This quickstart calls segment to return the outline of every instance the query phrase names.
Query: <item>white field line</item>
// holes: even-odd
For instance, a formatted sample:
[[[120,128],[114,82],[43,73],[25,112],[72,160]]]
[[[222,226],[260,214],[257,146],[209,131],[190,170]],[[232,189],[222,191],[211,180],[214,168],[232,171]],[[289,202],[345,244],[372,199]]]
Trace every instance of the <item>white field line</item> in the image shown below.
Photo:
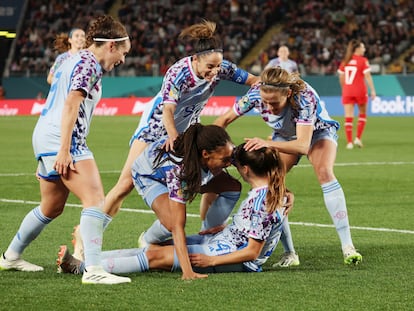
[[[341,163],[337,163],[334,165],[338,167],[357,166],[371,166],[392,165],[414,165],[414,162],[409,161],[407,162],[401,162],[398,161],[394,162],[359,162]],[[29,173],[25,173],[21,172],[22,173],[0,173],[0,177],[7,177],[28,176],[35,176],[34,172]],[[121,172],[118,170],[110,170],[106,171],[100,171],[100,174],[118,174]],[[296,168],[307,168],[311,167],[311,164],[300,164],[296,166],[294,167]],[[235,167],[231,166],[227,170],[235,170]]]
[[[349,227],[354,230],[374,231],[379,232],[388,232],[408,234],[414,234],[414,231],[410,230],[406,230],[387,228],[360,227],[354,226]],[[334,225],[321,224],[304,222],[291,222],[290,220],[289,224],[294,225],[315,227],[326,228],[334,228]],[[16,200],[6,199],[0,198],[0,202],[7,203],[17,204],[38,205],[40,204],[40,202],[20,200]],[[149,209],[144,209],[146,210],[139,209],[121,208],[121,211],[126,212],[153,214],[153,211]],[[67,203],[66,206],[71,207],[81,208],[81,204],[73,204]],[[199,214],[187,214],[188,217],[199,217]]]

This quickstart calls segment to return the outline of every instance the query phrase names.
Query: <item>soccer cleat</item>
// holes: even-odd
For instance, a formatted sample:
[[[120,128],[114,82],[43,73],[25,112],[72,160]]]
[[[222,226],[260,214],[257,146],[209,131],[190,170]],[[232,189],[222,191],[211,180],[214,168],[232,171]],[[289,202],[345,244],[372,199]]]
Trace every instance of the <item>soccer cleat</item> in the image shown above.
[[[74,230],[72,234],[72,244],[74,248],[74,252],[72,256],[77,259],[81,261],[84,261],[84,251],[82,238],[80,232],[80,225],[78,225],[74,227]]]
[[[359,138],[355,138],[354,143],[354,145],[360,148],[363,148],[363,144],[361,140]]]
[[[354,246],[350,245],[347,246],[343,248],[344,263],[348,265],[354,264],[352,265],[357,265],[362,262],[362,255],[358,252],[356,250]]]
[[[66,245],[61,245],[58,253],[58,257],[56,261],[56,263],[58,267],[58,273],[68,273],[75,274],[77,275],[82,274],[81,269],[81,261],[73,257],[69,252]]]
[[[148,243],[145,241],[144,236],[146,232],[147,231],[145,231],[141,233],[138,239],[138,247],[140,248],[144,248],[148,247]]]
[[[100,266],[91,266],[86,270],[84,271],[82,279],[82,284],[103,284],[108,285],[126,283],[130,283],[131,279],[127,277],[121,277],[107,272]]]
[[[348,144],[347,142],[346,149],[353,149],[353,144],[354,143],[350,142]]]
[[[272,267],[283,267],[285,268],[293,266],[299,266],[300,264],[299,258],[297,254],[294,252],[285,252],[277,263],[273,264]]]
[[[6,259],[4,253],[3,253],[0,258],[0,270],[12,270],[28,272],[33,272],[44,271],[43,267],[30,263],[24,260],[19,258],[14,260],[10,260]]]

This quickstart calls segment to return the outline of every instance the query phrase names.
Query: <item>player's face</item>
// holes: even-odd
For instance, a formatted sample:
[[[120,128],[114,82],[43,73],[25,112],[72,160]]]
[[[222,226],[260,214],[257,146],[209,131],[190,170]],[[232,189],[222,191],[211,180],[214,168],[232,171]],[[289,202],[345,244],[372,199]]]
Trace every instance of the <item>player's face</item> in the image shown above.
[[[215,151],[210,152],[203,150],[202,157],[203,155],[203,165],[206,167],[215,175],[219,174],[223,168],[230,166],[232,161],[232,157],[234,146],[229,142],[224,146],[219,146]]]
[[[71,38],[68,40],[72,47],[77,49],[79,50],[85,47],[85,40],[86,42],[85,36],[85,32],[81,29],[77,29],[73,31],[71,35]]]
[[[124,45],[117,45],[113,42],[108,42],[109,49],[108,54],[107,52],[104,62],[100,64],[104,69],[106,71],[110,71],[115,67],[125,62],[125,58],[131,47],[130,40],[126,40]]]
[[[289,93],[285,95],[283,91],[277,90],[270,92],[265,92],[261,90],[260,93],[262,101],[271,112],[271,113],[275,115],[279,115],[286,106],[288,97],[290,95],[291,91],[289,91]]]
[[[210,82],[216,77],[220,70],[222,61],[223,61],[223,57],[222,53],[217,52],[213,52],[205,55],[197,55],[193,56],[193,67],[197,76],[202,79],[204,79]]]

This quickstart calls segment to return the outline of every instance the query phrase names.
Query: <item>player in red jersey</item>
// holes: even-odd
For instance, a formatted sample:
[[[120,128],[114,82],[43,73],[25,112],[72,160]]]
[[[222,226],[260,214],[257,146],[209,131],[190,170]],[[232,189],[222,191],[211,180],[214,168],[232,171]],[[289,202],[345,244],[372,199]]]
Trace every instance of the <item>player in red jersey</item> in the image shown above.
[[[353,39],[348,43],[346,54],[341,63],[338,70],[339,80],[342,90],[342,102],[344,106],[345,120],[345,128],[347,143],[346,149],[352,149],[354,145],[359,147],[363,147],[361,139],[365,126],[367,118],[367,111],[368,97],[366,81],[370,90],[371,99],[376,98],[376,92],[370,70],[368,59],[363,56],[366,50],[364,43],[359,40]],[[357,103],[359,112],[356,136],[355,140],[353,142],[353,129],[354,107]]]

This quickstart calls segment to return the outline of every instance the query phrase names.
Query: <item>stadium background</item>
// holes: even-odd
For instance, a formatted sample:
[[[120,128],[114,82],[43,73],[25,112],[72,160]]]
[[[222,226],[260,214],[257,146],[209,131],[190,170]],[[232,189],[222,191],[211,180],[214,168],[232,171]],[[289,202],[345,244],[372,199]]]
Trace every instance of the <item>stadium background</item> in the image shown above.
[[[57,33],[69,32],[72,27],[87,28],[89,21],[99,14],[110,14],[121,20],[127,27],[132,40],[132,49],[124,64],[104,77],[104,99],[108,99],[105,107],[116,105],[118,110],[130,105],[132,109],[119,114],[134,114],[136,103],[141,104],[157,92],[166,69],[178,59],[191,53],[191,47],[176,39],[181,29],[204,18],[215,21],[225,48],[225,58],[231,60],[252,73],[259,74],[269,60],[276,55],[279,44],[287,44],[291,52],[290,57],[298,63],[302,77],[316,88],[333,116],[343,115],[340,99],[340,88],[336,74],[336,70],[345,51],[347,42],[352,38],[360,38],[366,43],[367,49],[366,55],[370,62],[379,99],[370,106],[369,115],[414,115],[414,50],[414,18],[411,13],[414,8],[414,1],[408,1],[331,1],[245,0],[200,0],[196,1],[178,0],[141,1],[135,0],[62,1],[58,0],[1,0],[0,5],[0,72],[2,76],[1,84],[5,90],[7,102],[0,103],[0,115],[29,114],[37,111],[48,91],[46,75],[56,56],[52,43]],[[232,85],[223,81],[214,95],[227,98],[225,107],[245,92],[247,88]],[[209,107],[222,105],[223,98],[212,98]],[[124,98],[122,102],[129,103],[120,106],[118,98]],[[210,109],[212,115],[222,110]],[[31,101],[15,101],[18,99],[31,99]]]

